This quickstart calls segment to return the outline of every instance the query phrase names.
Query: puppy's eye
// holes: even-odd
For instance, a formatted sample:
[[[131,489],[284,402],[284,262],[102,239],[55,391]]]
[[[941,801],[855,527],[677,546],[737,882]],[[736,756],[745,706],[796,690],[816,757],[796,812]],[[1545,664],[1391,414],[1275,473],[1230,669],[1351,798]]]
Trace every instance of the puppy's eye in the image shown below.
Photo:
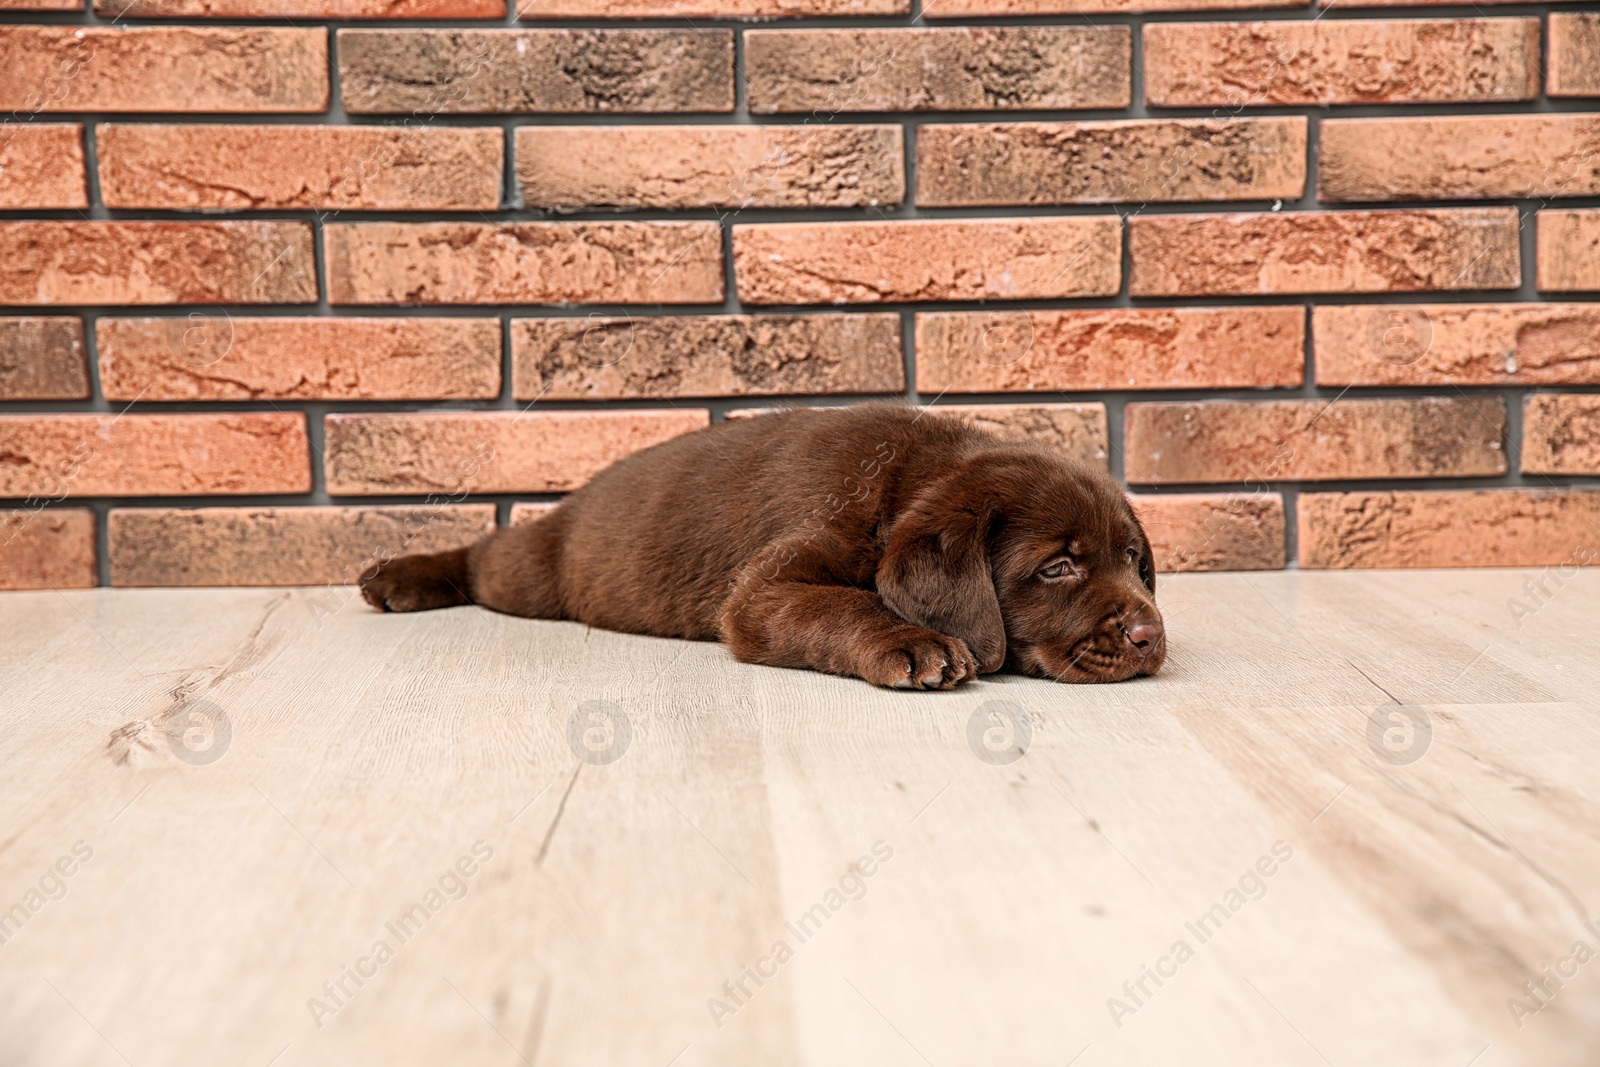
[[[1047,579],[1057,579],[1063,577],[1067,570],[1069,564],[1065,561],[1059,561],[1039,571],[1040,576]]]
[[[1137,548],[1131,546],[1126,549],[1126,557],[1129,562],[1137,562],[1140,554]]]

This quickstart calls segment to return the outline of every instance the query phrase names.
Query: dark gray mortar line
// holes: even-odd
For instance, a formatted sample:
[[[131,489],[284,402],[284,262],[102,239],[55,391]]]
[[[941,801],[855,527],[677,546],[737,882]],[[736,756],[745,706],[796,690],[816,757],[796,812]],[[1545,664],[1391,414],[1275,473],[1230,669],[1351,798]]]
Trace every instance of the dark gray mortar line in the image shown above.
[[[916,215],[916,184],[918,179],[917,152],[919,122],[908,116],[900,119],[903,145],[902,165],[904,173],[904,190],[900,205],[893,206],[912,217]],[[913,403],[925,403],[932,399],[921,397],[917,382],[917,358],[915,328],[916,314],[922,308],[909,306],[901,311],[902,347],[907,398]],[[922,0],[913,0],[912,21],[921,19]]]
[[[1284,511],[1284,550],[1285,568],[1295,570],[1302,569],[1298,555],[1298,515],[1299,491],[1281,493]]]
[[[594,29],[639,30],[848,29],[1000,27],[1048,27],[1079,28],[1117,25],[1134,26],[1173,22],[1230,22],[1496,19],[1544,16],[1552,12],[1580,12],[1586,7],[1572,3],[1522,3],[1512,0],[1492,5],[1457,4],[1361,7],[1340,5],[1327,12],[1315,0],[1298,6],[1149,12],[1087,12],[943,18],[922,18],[919,3],[906,15],[833,15],[792,18],[739,18],[731,17],[516,19],[517,0],[508,0],[507,13],[503,18],[381,19],[295,19],[289,18],[123,17],[119,24],[131,26],[212,27],[280,27],[407,30]],[[25,12],[0,12],[0,24],[109,24],[112,20],[96,15],[89,0],[87,11]]]

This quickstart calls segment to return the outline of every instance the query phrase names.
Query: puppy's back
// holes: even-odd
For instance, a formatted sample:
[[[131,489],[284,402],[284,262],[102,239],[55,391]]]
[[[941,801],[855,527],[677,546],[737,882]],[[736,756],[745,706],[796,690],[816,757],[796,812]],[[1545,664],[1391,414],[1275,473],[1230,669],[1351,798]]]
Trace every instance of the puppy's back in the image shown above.
[[[850,580],[870,579],[877,561],[871,530],[883,515],[892,513],[905,488],[948,463],[956,454],[994,442],[984,433],[947,419],[922,416],[908,405],[884,403],[833,409],[799,409],[725,422],[642,451],[610,467],[566,500],[560,587],[569,613],[604,627],[710,639],[717,635],[717,611],[736,572],[759,550],[783,538],[798,538],[821,551],[836,548]]]

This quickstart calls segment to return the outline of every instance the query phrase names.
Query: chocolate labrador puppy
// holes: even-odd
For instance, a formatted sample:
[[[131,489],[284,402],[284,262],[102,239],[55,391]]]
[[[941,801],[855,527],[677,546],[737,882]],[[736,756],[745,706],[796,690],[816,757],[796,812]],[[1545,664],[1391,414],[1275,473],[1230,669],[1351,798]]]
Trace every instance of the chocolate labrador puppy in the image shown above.
[[[1158,671],[1166,651],[1150,546],[1123,493],[1109,477],[1038,445],[1003,440],[958,420],[894,404],[869,404],[835,409],[804,409],[729,421],[659,444],[615,463],[536,522],[497,531],[466,549],[396,558],[362,580],[363,596],[382,611],[415,611],[472,603],[522,617],[575,620],[617,631],[725,642],[740,661],[853,675],[884,687],[946,689],[1007,666],[1027,674],[1073,682],[1117,681]]]

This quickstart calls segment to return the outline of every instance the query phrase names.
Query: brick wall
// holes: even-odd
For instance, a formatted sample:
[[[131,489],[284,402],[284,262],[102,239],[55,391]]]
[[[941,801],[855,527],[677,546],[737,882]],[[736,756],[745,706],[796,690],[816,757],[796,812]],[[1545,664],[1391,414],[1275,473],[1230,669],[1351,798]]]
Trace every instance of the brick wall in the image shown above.
[[[604,0],[262,0],[31,0],[0,1],[0,587],[346,583],[370,557],[451,546],[527,517],[626,453],[720,419],[771,406],[903,395],[1105,465],[1134,491],[1166,569],[1563,564],[1592,558],[1600,534],[1600,16],[1577,5],[1444,6],[1227,0]]]

